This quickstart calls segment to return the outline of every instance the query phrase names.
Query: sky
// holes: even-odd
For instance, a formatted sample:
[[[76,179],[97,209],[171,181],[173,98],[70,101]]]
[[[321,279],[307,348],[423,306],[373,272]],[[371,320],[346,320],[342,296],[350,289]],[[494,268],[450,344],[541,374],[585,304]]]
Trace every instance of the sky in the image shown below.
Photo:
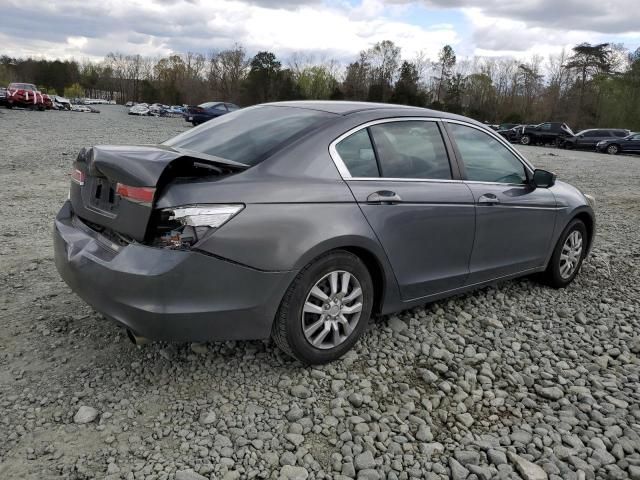
[[[361,51],[382,40],[391,40],[402,48],[402,58],[413,59],[420,51],[429,58],[435,58],[443,45],[450,44],[459,56],[512,56],[522,58],[537,54],[545,57],[582,42],[616,42],[632,50],[640,47],[640,22],[637,15],[638,0],[257,0],[0,0],[0,54],[16,57],[69,58],[99,60],[109,52],[157,56],[188,52],[206,53],[231,47],[236,43],[242,44],[250,55],[262,50],[270,50],[285,59],[298,52],[321,59],[351,60]]]

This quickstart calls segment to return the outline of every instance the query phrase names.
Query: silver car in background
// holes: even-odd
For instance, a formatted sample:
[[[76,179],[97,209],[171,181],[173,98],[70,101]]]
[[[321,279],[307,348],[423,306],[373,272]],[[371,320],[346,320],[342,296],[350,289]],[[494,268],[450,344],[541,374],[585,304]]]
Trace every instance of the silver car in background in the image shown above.
[[[157,146],[96,146],[81,151],[73,166],[70,196],[55,219],[55,260],[60,274],[75,292],[98,311],[126,327],[133,340],[193,341],[273,338],[284,351],[305,363],[318,364],[334,360],[350,349],[365,330],[372,315],[387,314],[511,278],[537,273],[552,287],[564,287],[573,280],[593,243],[595,224],[592,198],[545,171],[536,169],[499,135],[469,118],[413,107],[351,102],[281,102],[242,109],[210,121]]]

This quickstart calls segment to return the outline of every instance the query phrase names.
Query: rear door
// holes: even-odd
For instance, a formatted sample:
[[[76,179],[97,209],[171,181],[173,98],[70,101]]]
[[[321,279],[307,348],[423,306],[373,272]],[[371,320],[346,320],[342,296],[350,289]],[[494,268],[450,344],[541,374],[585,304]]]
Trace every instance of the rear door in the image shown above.
[[[577,140],[577,146],[584,148],[593,147],[598,141],[606,137],[607,132],[599,130],[591,130],[583,133],[581,137],[580,135]]]
[[[470,190],[460,179],[456,164],[450,162],[440,126],[436,120],[399,118],[373,122],[345,134],[332,144],[330,151],[360,207],[383,247],[393,268],[404,300],[416,299],[462,286],[468,274],[468,265],[474,239],[475,219],[473,197]]]
[[[500,138],[479,127],[458,122],[447,122],[447,129],[452,139],[466,185],[472,190],[476,208],[476,225],[475,240],[470,262],[470,272],[467,284],[471,285],[533,269],[544,265],[549,250],[556,219],[556,200],[550,190],[542,188],[533,188],[527,181],[532,172]]]
[[[633,152],[635,153],[640,152],[640,134],[635,134],[628,141],[624,142],[623,143],[623,147],[624,151]]]

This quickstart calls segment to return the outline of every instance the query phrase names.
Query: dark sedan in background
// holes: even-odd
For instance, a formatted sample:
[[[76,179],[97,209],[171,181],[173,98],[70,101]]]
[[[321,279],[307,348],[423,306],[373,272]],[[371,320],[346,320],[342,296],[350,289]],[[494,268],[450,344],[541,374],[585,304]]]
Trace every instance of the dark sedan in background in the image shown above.
[[[596,150],[600,152],[605,152],[614,155],[620,153],[640,153],[640,133],[636,132],[629,135],[623,138],[612,138],[600,141],[596,145]]]
[[[599,128],[597,129],[588,129],[580,131],[576,135],[563,138],[562,142],[559,146],[570,149],[589,149],[593,150],[600,141],[611,139],[620,139],[628,136],[631,132],[625,129],[607,128]]]
[[[237,105],[225,102],[207,102],[196,106],[188,106],[183,116],[186,121],[191,123],[196,126],[214,118],[216,118],[227,113],[235,111],[239,109]]]
[[[350,349],[367,328],[371,315],[388,314],[507,279],[537,273],[553,288],[571,284],[591,246],[595,231],[594,199],[544,170],[537,169],[500,136],[480,123],[461,116],[414,107],[354,102],[281,102],[242,109],[188,131],[160,145],[98,146],[81,151],[73,166],[70,195],[54,222],[55,263],[62,277],[74,291],[105,316],[125,325],[134,341],[142,338],[189,341],[273,338],[283,351],[309,364],[323,363],[336,359]]]

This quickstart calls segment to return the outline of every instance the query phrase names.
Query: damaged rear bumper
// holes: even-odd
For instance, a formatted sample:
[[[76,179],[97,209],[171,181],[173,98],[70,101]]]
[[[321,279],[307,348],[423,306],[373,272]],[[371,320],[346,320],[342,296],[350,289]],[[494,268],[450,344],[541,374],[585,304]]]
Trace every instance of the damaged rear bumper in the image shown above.
[[[98,233],[74,223],[70,203],[67,201],[55,219],[54,230],[55,263],[59,273],[72,290],[99,312],[132,330],[136,334],[153,340],[184,341],[255,339],[267,338],[280,301],[296,272],[265,272],[197,252],[154,248],[134,243],[126,246],[117,246]]]

